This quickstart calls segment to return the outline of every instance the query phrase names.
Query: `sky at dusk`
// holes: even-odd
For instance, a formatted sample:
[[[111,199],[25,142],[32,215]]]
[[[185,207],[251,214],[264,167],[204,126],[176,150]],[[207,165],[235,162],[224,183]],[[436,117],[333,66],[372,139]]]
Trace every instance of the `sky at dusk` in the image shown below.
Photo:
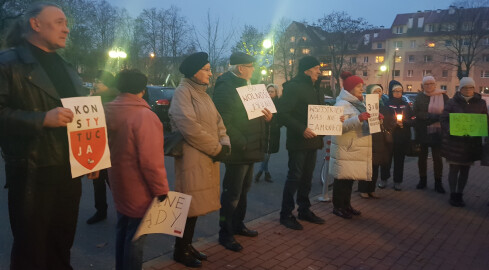
[[[212,17],[219,17],[221,22],[226,22],[227,26],[241,27],[246,24],[254,26],[261,30],[266,30],[269,25],[283,17],[298,21],[315,22],[324,15],[336,11],[345,11],[354,18],[363,17],[372,25],[390,27],[397,13],[411,13],[421,10],[447,9],[453,1],[449,0],[338,0],[251,0],[247,1],[225,0],[141,0],[107,0],[116,7],[125,7],[134,18],[144,9],[155,8],[168,8],[172,5],[179,7],[182,15],[186,17],[190,23],[197,26],[204,23],[207,11],[210,10]]]

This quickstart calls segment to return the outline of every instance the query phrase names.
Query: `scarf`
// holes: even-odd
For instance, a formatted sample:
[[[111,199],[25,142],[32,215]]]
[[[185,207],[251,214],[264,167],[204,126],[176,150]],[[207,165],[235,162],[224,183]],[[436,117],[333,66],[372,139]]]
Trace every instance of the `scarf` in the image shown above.
[[[350,104],[356,108],[360,113],[366,112],[366,107],[364,103],[356,98],[355,96],[354,99],[347,100]],[[368,120],[362,123],[362,134],[365,136],[370,134]],[[350,95],[353,97],[351,94]]]
[[[444,100],[443,95],[446,91],[439,89],[438,89],[433,92],[428,94],[429,93],[424,92],[425,95],[430,96],[430,100],[428,108],[428,113],[441,115],[444,109]],[[437,122],[432,124],[427,127],[428,134],[441,133],[441,126],[440,122]]]

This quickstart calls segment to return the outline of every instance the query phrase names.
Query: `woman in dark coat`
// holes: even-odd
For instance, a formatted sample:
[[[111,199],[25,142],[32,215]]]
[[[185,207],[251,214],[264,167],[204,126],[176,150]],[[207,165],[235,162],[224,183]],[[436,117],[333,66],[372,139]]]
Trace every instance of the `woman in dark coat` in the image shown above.
[[[403,88],[400,82],[393,80],[389,83],[389,100],[387,106],[394,111],[394,115],[388,115],[387,118],[394,116],[395,118],[396,124],[393,129],[392,136],[393,134],[393,149],[392,154],[394,165],[393,174],[394,188],[396,191],[400,191],[403,180],[404,160],[405,160],[406,147],[411,139],[411,134],[410,127],[413,123],[412,116],[413,118],[413,113],[408,103],[402,99],[403,92]],[[379,187],[384,188],[386,184],[383,180],[379,185]],[[391,161],[389,161],[387,169],[390,171]]]
[[[271,122],[266,122],[266,130],[267,134],[266,139],[266,150],[264,159],[261,164],[260,169],[255,176],[255,182],[259,182],[261,175],[265,172],[265,181],[270,183],[274,181],[271,180],[271,175],[268,169],[268,165],[271,154],[279,152],[280,136],[280,126],[278,118],[272,118]],[[279,98],[278,93],[278,86],[274,84],[269,84],[267,87],[267,91],[272,99],[276,107]]]
[[[372,135],[372,181],[358,181],[358,189],[360,193],[360,197],[367,199],[368,198],[379,198],[375,193],[376,184],[379,174],[379,167],[381,172],[380,175],[381,181],[386,182],[390,175],[389,169],[390,169],[389,163],[391,158],[392,146],[392,141],[389,142],[386,138],[385,133],[391,133],[395,125],[394,115],[394,111],[385,105],[382,100],[383,87],[378,84],[372,84],[367,86],[367,94],[379,94],[379,113],[385,118],[381,120],[383,127],[382,132],[374,133]]]
[[[460,80],[459,90],[454,96],[446,105],[440,120],[442,131],[442,156],[445,157],[449,166],[449,174],[448,178],[451,195],[449,202],[452,206],[459,207],[466,206],[463,197],[463,191],[467,181],[470,167],[475,160],[480,160],[482,153],[482,137],[456,136],[450,135],[450,113],[460,113],[483,114],[487,114],[486,102],[482,99],[480,94],[474,92],[475,88],[475,83],[473,79],[469,77],[465,77]]]

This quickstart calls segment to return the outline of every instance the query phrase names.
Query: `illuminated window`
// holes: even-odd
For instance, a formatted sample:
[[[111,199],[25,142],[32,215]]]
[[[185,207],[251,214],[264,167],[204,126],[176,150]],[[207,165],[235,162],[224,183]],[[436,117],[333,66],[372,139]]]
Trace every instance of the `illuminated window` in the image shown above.
[[[322,73],[322,76],[331,76],[332,75],[332,71],[330,70],[324,70],[320,73]]]
[[[293,65],[293,60],[289,60],[289,64],[290,66]]]
[[[407,86],[407,90],[408,92],[412,92],[412,85],[408,84]]]
[[[434,43],[436,42],[428,41],[426,44],[426,46],[430,48],[434,48],[436,44]]]
[[[413,77],[413,70],[408,70],[407,73],[407,77]]]
[[[290,53],[294,54],[293,53],[295,52],[295,49],[294,48],[290,48]]]
[[[290,42],[295,42],[295,36],[291,36],[290,38]]]
[[[402,60],[402,56],[396,56],[395,61],[396,63],[400,63]]]
[[[310,49],[306,48],[303,48],[302,50],[302,54],[309,54],[310,53]]]
[[[375,61],[375,63],[383,63],[384,61],[384,56],[376,56]]]

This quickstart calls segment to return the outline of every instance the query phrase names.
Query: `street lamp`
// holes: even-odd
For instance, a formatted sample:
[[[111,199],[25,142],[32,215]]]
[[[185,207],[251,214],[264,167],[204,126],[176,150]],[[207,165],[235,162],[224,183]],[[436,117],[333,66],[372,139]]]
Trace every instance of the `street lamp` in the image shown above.
[[[115,50],[112,50],[108,52],[109,57],[114,59],[117,58],[117,64],[119,70],[120,68],[120,58],[125,59],[127,57],[127,53],[125,52],[120,48],[116,48]]]
[[[265,39],[262,44],[265,49],[269,49],[272,48],[272,61],[271,66],[273,69],[274,65],[274,43],[272,39]],[[274,74],[272,70],[272,69],[270,70],[271,74],[271,80],[273,84],[274,82]]]

